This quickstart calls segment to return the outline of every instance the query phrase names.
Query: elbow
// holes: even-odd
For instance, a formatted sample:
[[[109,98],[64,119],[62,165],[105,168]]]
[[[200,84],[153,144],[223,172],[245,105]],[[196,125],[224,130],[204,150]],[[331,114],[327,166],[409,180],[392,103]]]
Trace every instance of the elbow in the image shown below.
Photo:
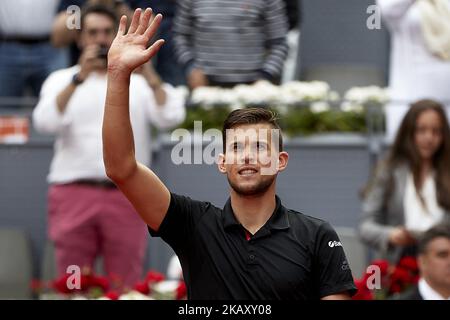
[[[137,164],[135,160],[124,163],[117,164],[107,159],[107,157],[104,157],[105,172],[108,178],[112,180],[115,184],[120,185],[126,182],[134,173],[137,169]]]

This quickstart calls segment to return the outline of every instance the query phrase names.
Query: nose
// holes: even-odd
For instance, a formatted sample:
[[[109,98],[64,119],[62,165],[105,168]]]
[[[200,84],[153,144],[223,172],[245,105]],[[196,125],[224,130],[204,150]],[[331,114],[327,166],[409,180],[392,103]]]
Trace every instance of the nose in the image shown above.
[[[254,164],[256,159],[255,150],[249,145],[251,144],[246,144],[246,146],[244,150],[244,160],[245,164]]]

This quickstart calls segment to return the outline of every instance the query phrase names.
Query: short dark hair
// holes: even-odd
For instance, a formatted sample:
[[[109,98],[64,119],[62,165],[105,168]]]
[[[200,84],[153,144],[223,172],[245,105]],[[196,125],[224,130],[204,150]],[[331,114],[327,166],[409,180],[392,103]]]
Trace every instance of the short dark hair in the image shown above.
[[[83,7],[80,21],[81,23],[81,30],[83,30],[84,25],[86,16],[90,14],[97,14],[106,16],[110,18],[113,22],[115,26],[117,26],[119,21],[118,17],[115,11],[111,8],[107,6],[100,4],[95,4],[91,5],[87,5]]]
[[[443,237],[449,239],[450,241],[450,223],[443,223],[435,226],[426,231],[419,239],[418,244],[418,253],[421,254],[425,253],[430,242],[437,238]]]
[[[251,108],[237,109],[231,112],[227,117],[224,122],[222,131],[223,151],[225,154],[226,150],[226,133],[227,129],[231,129],[240,125],[257,124],[265,123],[271,125],[275,129],[279,129],[279,146],[278,144],[279,151],[283,151],[283,140],[280,126],[277,121],[279,119],[274,111],[265,108],[259,107],[257,108]]]

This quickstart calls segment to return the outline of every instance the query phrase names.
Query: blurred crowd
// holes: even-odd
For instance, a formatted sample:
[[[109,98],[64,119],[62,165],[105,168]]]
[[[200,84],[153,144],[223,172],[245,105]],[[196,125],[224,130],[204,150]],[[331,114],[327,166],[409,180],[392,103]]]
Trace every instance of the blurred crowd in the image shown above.
[[[101,150],[101,126],[106,89],[107,52],[117,32],[118,20],[122,14],[131,17],[136,8],[152,7],[154,13],[162,13],[163,18],[158,37],[166,40],[165,44],[156,57],[134,73],[130,81],[130,104],[137,158],[143,164],[150,165],[151,124],[163,129],[175,127],[185,119],[185,100],[173,87],[186,84],[190,89],[206,86],[230,87],[266,80],[276,84],[293,79],[292,51],[297,49],[301,18],[301,2],[293,0],[59,0],[1,0],[0,5],[0,98],[31,96],[40,98],[33,112],[33,124],[38,131],[56,135],[55,152],[49,172],[49,236],[55,245],[59,273],[64,273],[68,265],[76,261],[81,265],[92,265],[97,254],[104,254],[107,272],[121,275],[125,285],[135,283],[142,272],[147,230],[138,219],[132,207],[105,175]],[[421,255],[421,266],[430,277],[420,282],[420,293],[429,297],[450,298],[450,256],[448,228],[438,229],[435,256],[427,256],[428,245],[435,239],[431,234],[424,245],[418,248],[418,241],[425,232],[450,220],[450,134],[448,115],[450,103],[450,0],[376,0],[391,35],[390,87],[393,101],[386,109],[388,137],[393,143],[386,159],[378,165],[363,197],[363,216],[359,230],[363,241],[394,261],[406,255]],[[16,108],[7,104],[0,104],[0,108]],[[433,274],[432,270],[441,270],[439,274]]]

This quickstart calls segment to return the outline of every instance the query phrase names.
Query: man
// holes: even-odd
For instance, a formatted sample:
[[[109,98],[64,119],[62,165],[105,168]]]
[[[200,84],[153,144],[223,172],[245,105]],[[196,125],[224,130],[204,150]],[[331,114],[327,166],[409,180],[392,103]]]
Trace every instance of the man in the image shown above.
[[[174,35],[176,54],[180,63],[185,68],[188,84],[192,90],[201,86],[218,86],[231,87],[237,84],[246,83],[252,83],[259,80],[268,80],[275,83],[279,83],[283,66],[288,50],[286,35],[288,31],[288,21],[283,0],[262,0],[250,1],[234,0],[214,1],[184,0],[177,2],[178,6],[174,24]]]
[[[218,166],[220,172],[226,175],[230,185],[230,198],[223,210],[205,202],[196,201],[171,193],[154,173],[136,160],[133,149],[132,129],[130,125],[128,101],[129,94],[128,85],[132,71],[154,56],[163,43],[160,39],[147,49],[147,43],[155,33],[161,21],[161,15],[157,15],[149,26],[151,10],[147,9],[143,15],[140,9],[135,12],[130,28],[126,34],[126,16],[122,17],[118,33],[109,53],[108,84],[103,130],[104,161],[107,174],[127,197],[147,224],[153,236],[161,236],[174,250],[180,259],[189,299],[347,299],[355,288],[342,246],[335,232],[328,223],[285,208],[275,193],[276,175],[287,167],[288,154],[282,150],[282,139],[276,139],[279,129],[272,113],[262,108],[238,110],[231,113],[224,124],[224,153],[220,155]]]
[[[418,263],[421,277],[417,286],[403,295],[401,295],[396,299],[409,300],[450,300],[450,225],[446,224],[442,224],[434,227],[425,232],[419,240],[418,249]]]
[[[124,14],[131,16],[132,14],[130,7],[132,5],[131,1],[137,1],[135,0],[129,0],[125,1],[121,0],[60,0],[57,10],[57,14],[53,23],[51,35],[51,42],[55,47],[60,48],[69,47],[70,51],[70,65],[72,66],[78,62],[80,55],[80,50],[76,45],[78,34],[78,30],[75,28],[68,28],[68,23],[71,25],[77,22],[79,12],[72,10],[76,7],[81,8],[88,5],[96,5],[98,4],[110,7],[111,9],[115,11],[117,16],[120,16]]]
[[[122,281],[124,286],[132,286],[141,278],[147,240],[147,229],[129,202],[111,181],[107,179],[101,153],[102,146],[101,127],[107,83],[106,73],[107,69],[106,52],[113,40],[117,23],[115,13],[102,5],[88,7],[83,11],[78,42],[83,51],[77,66],[52,73],[43,86],[39,103],[33,113],[34,126],[41,132],[56,134],[55,151],[48,178],[50,184],[49,195],[49,236],[54,242],[59,275],[65,274],[68,266],[73,265],[92,267],[95,257],[102,254],[107,275],[115,275]],[[134,134],[133,148],[137,159],[146,165],[150,164],[150,121],[160,128],[171,127],[183,121],[185,114],[183,98],[169,85],[163,84],[152,70],[149,64],[144,64],[139,70],[143,75],[133,74],[129,80],[131,94],[130,105]]]

